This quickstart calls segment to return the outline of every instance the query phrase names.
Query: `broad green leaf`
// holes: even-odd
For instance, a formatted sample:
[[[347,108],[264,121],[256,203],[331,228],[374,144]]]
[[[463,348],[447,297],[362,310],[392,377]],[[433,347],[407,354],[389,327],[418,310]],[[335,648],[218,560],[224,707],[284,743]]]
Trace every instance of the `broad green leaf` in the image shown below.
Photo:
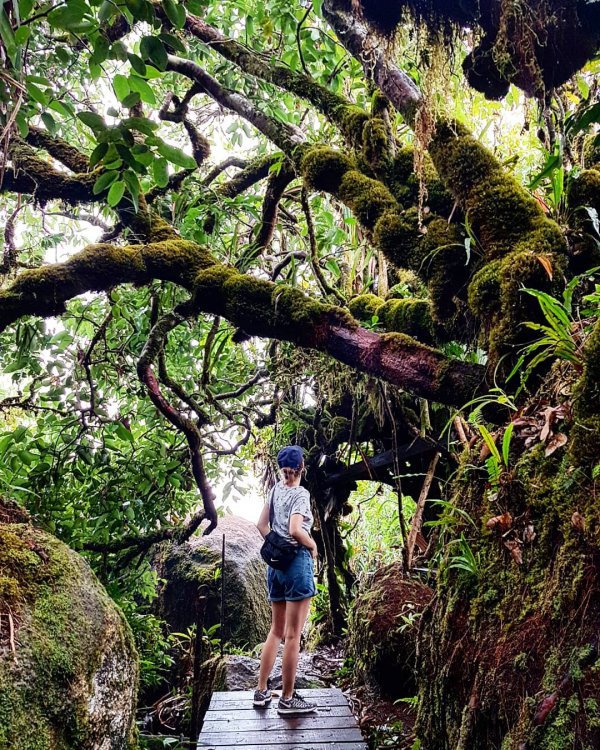
[[[32,82],[28,81],[26,84],[27,91],[30,97],[37,102],[45,106],[48,104],[48,98],[45,93]]]
[[[149,84],[141,78],[132,74],[129,79],[131,90],[140,94],[142,101],[152,106],[156,106],[157,102],[153,91]]]
[[[46,128],[51,135],[55,135],[57,128],[57,124],[53,117],[47,111],[41,114],[41,118]]]
[[[157,147],[157,151],[170,162],[187,169],[193,169],[197,166],[194,158],[186,154],[180,149],[171,145],[161,141]]]
[[[48,23],[52,26],[73,32],[81,31],[85,16],[90,12],[88,5],[82,0],[68,0],[66,5],[57,7],[48,14]]]
[[[147,135],[152,135],[157,128],[159,127],[158,124],[146,118],[140,117],[131,117],[123,120],[122,125],[127,128],[132,130],[136,130]]]
[[[104,157],[107,153],[110,145],[106,143],[102,143],[97,145],[90,156],[90,166],[94,166],[100,162]]]
[[[114,207],[120,202],[123,197],[125,190],[126,186],[124,182],[119,180],[112,184],[107,197],[107,201],[110,206]]]
[[[174,0],[163,0],[163,7],[167,16],[175,28],[180,29],[184,26],[186,18],[186,12],[182,5]]]
[[[140,103],[141,97],[138,92],[134,91],[127,96],[123,99],[122,103],[125,108],[129,109],[135,106]]]
[[[158,37],[150,36],[146,36],[141,40],[140,47],[140,51],[143,58],[147,58],[155,64],[159,70],[165,70],[167,63],[167,53],[163,43]]]
[[[122,102],[129,94],[131,90],[129,82],[127,77],[120,74],[114,76],[112,84],[116,97]]]
[[[70,103],[68,105],[55,99],[47,106],[53,110],[60,114],[66,118],[71,118],[74,113],[69,107],[71,106]]]
[[[182,41],[178,37],[173,34],[166,32],[159,34],[158,38],[166,45],[175,51],[184,54],[186,53],[186,48]]]
[[[15,30],[14,36],[16,44],[20,45],[24,45],[30,37],[31,30],[31,26],[21,26]]]
[[[112,184],[113,184],[119,175],[119,171],[106,171],[101,174],[98,178],[94,184],[93,188],[93,192],[95,195],[99,194],[108,188]]]
[[[77,117],[87,126],[95,132],[101,131],[106,129],[106,124],[103,118],[98,114],[94,112],[87,111],[77,113]]]
[[[15,39],[15,35],[8,17],[3,6],[0,9],[0,37],[4,45],[5,50],[13,65],[16,65],[18,54],[18,44]]]
[[[153,163],[153,176],[156,183],[158,187],[165,187],[168,183],[169,176],[168,167],[168,161],[164,158],[156,158]]]
[[[146,66],[142,59],[139,56],[132,53],[128,53],[128,59],[133,69],[141,76],[146,76]]]

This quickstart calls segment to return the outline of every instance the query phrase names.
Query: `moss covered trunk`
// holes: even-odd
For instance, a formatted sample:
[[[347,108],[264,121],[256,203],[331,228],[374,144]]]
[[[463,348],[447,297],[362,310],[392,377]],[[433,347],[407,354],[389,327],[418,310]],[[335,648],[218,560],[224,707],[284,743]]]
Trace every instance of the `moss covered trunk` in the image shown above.
[[[600,662],[598,654],[600,627],[600,507],[597,484],[600,453],[599,407],[600,325],[587,342],[587,364],[582,378],[573,386],[571,399],[535,400],[516,418],[508,464],[496,482],[491,482],[484,463],[467,454],[453,486],[453,504],[471,518],[453,516],[452,534],[457,543],[450,544],[436,597],[424,615],[420,641],[418,674],[420,682],[419,733],[427,750],[593,750],[600,747]],[[466,558],[466,544],[472,554],[471,565],[456,566]],[[552,382],[564,387],[564,374]],[[561,389],[554,387],[545,392],[557,394]]]

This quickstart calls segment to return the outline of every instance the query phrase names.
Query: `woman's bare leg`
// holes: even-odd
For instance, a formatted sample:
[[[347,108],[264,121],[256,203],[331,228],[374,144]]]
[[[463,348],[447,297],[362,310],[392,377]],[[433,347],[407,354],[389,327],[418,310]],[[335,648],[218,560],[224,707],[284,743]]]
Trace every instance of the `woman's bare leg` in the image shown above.
[[[285,602],[272,602],[272,625],[268,636],[263,646],[261,654],[258,689],[264,692],[267,688],[267,682],[272,670],[281,641],[284,635],[287,603]]]
[[[292,696],[294,688],[300,645],[301,634],[310,608],[311,598],[298,601],[286,603],[285,616],[285,642],[282,663],[282,696],[286,701]]]

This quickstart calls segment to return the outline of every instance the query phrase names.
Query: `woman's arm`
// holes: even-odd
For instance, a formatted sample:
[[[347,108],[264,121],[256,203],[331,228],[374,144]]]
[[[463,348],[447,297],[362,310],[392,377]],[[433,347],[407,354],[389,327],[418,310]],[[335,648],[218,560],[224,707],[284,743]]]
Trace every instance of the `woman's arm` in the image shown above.
[[[305,530],[302,525],[304,518],[303,514],[295,513],[290,516],[289,531],[290,535],[300,544],[307,548],[311,553],[312,557],[316,560],[318,555],[318,549],[316,544],[310,535]]]
[[[268,534],[270,529],[269,520],[269,503],[265,503],[262,510],[258,521],[256,525],[263,538]]]

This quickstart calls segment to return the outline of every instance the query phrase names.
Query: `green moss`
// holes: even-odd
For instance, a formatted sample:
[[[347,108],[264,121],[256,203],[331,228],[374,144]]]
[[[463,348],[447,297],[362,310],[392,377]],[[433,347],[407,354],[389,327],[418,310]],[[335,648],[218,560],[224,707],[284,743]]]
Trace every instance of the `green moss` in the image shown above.
[[[566,243],[557,225],[546,218],[540,205],[512,176],[505,171],[495,157],[462,126],[456,123],[440,123],[430,145],[429,151],[440,176],[464,209],[484,250],[487,259],[493,259],[511,252],[515,249],[566,254]]]
[[[15,138],[10,143],[10,157],[16,171],[22,171],[35,182],[34,198],[37,202],[44,206],[49,200],[59,197],[68,203],[78,204],[86,200],[97,200],[93,193],[93,186],[98,176],[99,170],[73,175],[66,171],[60,171],[56,169],[49,163],[41,158],[32,147]]]
[[[388,291],[385,299],[425,298],[427,295],[427,291],[422,281],[416,273],[408,269],[401,268],[392,270],[393,285]]]
[[[373,239],[375,245],[385,256],[389,260],[398,267],[411,267],[418,273],[420,267],[415,267],[414,260],[411,256],[416,242],[419,237],[419,222],[417,209],[409,209],[403,212],[396,209],[391,209],[384,212],[379,218],[374,228]]]
[[[376,89],[371,98],[371,117],[382,117],[385,113],[389,113],[391,110],[391,104],[388,98],[382,93],[380,89]]]
[[[426,300],[417,300],[407,299],[405,300],[391,300],[385,303],[379,310],[379,315],[387,330],[405,333],[425,343],[432,344],[435,339],[430,303]]]
[[[575,464],[579,465],[590,466],[597,465],[600,461],[600,416],[596,415],[577,420],[572,429],[571,436],[570,454]]]
[[[229,320],[242,327],[247,334],[293,340],[305,346],[316,346],[322,328],[335,323],[356,328],[356,323],[348,312],[341,308],[330,305],[325,305],[310,298],[297,289],[273,283],[240,273],[235,269],[220,265],[215,265],[200,272],[195,278],[193,304],[203,311],[226,316]]]
[[[353,316],[359,320],[369,321],[376,315],[387,331],[403,333],[427,344],[433,343],[435,338],[430,304],[428,300],[412,299],[392,299],[385,301],[381,298],[372,294],[363,294],[352,299],[348,306]]]
[[[468,303],[474,315],[481,318],[488,318],[500,310],[500,281],[503,261],[500,259],[486,264],[476,272],[468,287]]]
[[[586,168],[590,168],[594,167],[598,169],[600,162],[600,138],[596,133],[586,136],[583,147],[583,157]]]
[[[108,685],[113,678],[115,690],[121,677],[114,677],[112,666],[101,661],[104,654],[132,661],[129,685],[121,684],[121,690],[130,690],[132,704],[123,706],[124,735],[130,720],[129,735],[120,741],[133,747],[133,714],[136,685],[135,653],[131,634],[123,618],[81,558],[56,539],[24,524],[0,524],[0,580],[4,580],[0,604],[10,606],[16,627],[16,656],[9,649],[0,653],[0,749],[7,750],[78,750],[110,736],[110,727],[95,723],[90,714],[93,676],[102,668]],[[117,741],[120,734],[110,738]]]
[[[344,153],[325,146],[317,146],[306,150],[300,161],[300,168],[306,182],[313,189],[330,193],[336,194],[339,189],[343,176],[354,167],[353,161]]]
[[[523,288],[532,288],[552,293],[558,293],[558,280],[564,275],[566,260],[564,256],[553,254],[545,254],[544,261],[549,263],[553,271],[553,279],[549,277],[546,267],[542,263],[537,253],[515,249],[515,251],[501,258],[486,264],[475,274],[469,286],[468,295],[469,303],[472,313],[483,322],[485,334],[489,345],[489,358],[492,363],[496,363],[505,354],[517,351],[517,347],[531,341],[531,332],[521,324],[525,321],[537,322],[541,320],[540,306],[533,297],[523,292]]]
[[[354,679],[378,687],[392,697],[412,695],[414,690],[415,653],[419,620],[419,616],[431,598],[432,591],[422,583],[404,577],[400,563],[393,563],[377,570],[359,592],[350,611],[349,628],[348,655],[352,658],[354,666]]]
[[[372,179],[355,170],[350,170],[344,174],[339,187],[339,198],[350,207],[359,222],[368,229],[372,229],[383,214],[388,210],[397,207],[397,203],[390,192],[380,181]]]
[[[589,472],[574,468],[565,448],[547,458],[543,443],[529,449],[519,437],[497,494],[489,492],[485,475],[480,478],[472,466],[479,449],[464,459],[452,484],[452,502],[456,507],[453,538],[469,533],[469,545],[481,573],[467,586],[462,573],[442,567],[436,606],[422,626],[426,641],[421,643],[418,670],[422,698],[417,733],[428,748],[441,749],[439,728],[443,726],[449,747],[456,747],[463,731],[468,740],[464,746],[476,750],[487,750],[491,747],[516,748],[525,737],[531,749],[562,748],[559,738],[571,737],[571,746],[595,748],[600,735],[581,731],[582,725],[590,729],[597,716],[597,705],[584,702],[586,697],[600,694],[600,671],[593,663],[600,604],[600,588],[590,566],[597,551],[600,515]],[[476,527],[484,526],[486,520],[500,511],[509,511],[515,523],[508,533],[464,531],[473,525],[461,515],[463,526],[458,521],[458,514],[467,513]],[[533,717],[542,699],[556,691],[568,674],[572,681],[542,726],[533,726]],[[481,720],[467,725],[461,720],[476,689]],[[517,565],[504,545],[505,539],[521,540],[522,563]],[[571,518],[575,510],[585,519],[585,531],[575,528]],[[526,542],[522,532],[528,527],[536,534]],[[447,547],[450,558],[457,553],[451,541]]]
[[[362,143],[363,133],[363,129],[365,125],[370,119],[369,114],[359,107],[351,105],[339,109],[337,113],[337,120],[342,131],[351,143],[358,146]]]
[[[365,123],[363,130],[362,155],[372,170],[378,175],[383,175],[392,163],[391,134],[384,120],[378,117],[373,117]]]
[[[571,181],[568,196],[570,207],[574,209],[580,207],[590,207],[600,212],[600,170],[595,168],[591,168],[584,171],[577,177]]]
[[[422,180],[425,191],[424,206],[428,207],[436,214],[447,215],[452,209],[454,201],[437,172],[431,158],[428,153],[422,154],[422,173],[419,177],[414,170],[414,150],[412,146],[406,146],[397,150],[396,155],[386,174],[386,182],[394,196],[399,202],[415,205],[419,202],[420,183]]]
[[[357,319],[363,321],[371,320],[373,316],[377,315],[379,310],[384,304],[384,300],[376,295],[372,294],[362,294],[351,299],[347,305],[352,315]]]

